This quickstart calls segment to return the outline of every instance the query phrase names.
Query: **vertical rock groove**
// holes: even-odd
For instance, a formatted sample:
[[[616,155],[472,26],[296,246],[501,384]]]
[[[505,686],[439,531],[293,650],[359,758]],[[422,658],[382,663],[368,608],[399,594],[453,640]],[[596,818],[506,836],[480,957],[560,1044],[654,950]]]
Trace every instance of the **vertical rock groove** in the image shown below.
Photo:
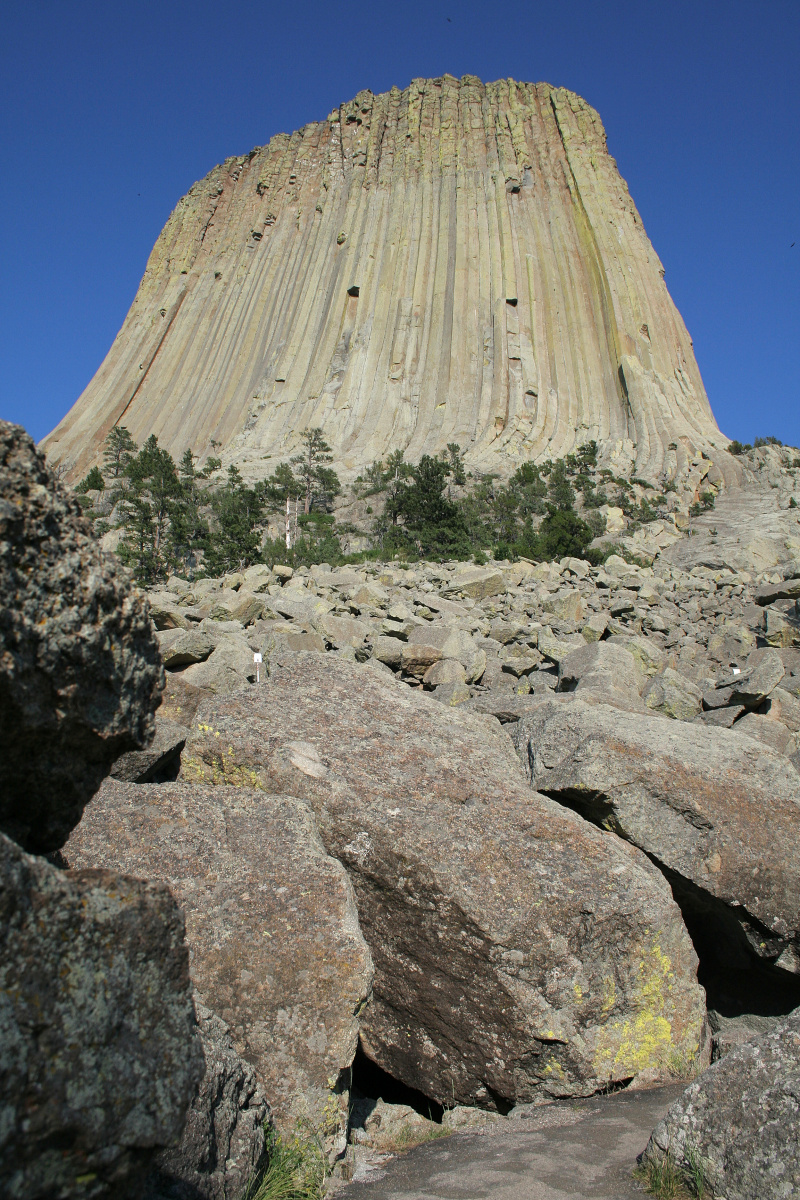
[[[589,439],[623,444],[639,473],[653,475],[702,451],[718,461],[727,459],[693,354],[691,340],[663,282],[663,269],[612,157],[597,113],[576,94],[547,85],[444,76],[378,95],[365,91],[321,120],[217,167],[180,201],[155,244],[135,300],[101,368],[67,416],[44,442],[48,453],[78,476],[96,460],[107,430],[123,420],[138,441],[153,433],[177,456],[188,446],[202,455],[218,440],[227,456],[256,476],[295,449],[304,428],[321,424],[345,475],[399,447],[413,460],[457,440],[474,467],[506,472],[520,461],[564,454]]]

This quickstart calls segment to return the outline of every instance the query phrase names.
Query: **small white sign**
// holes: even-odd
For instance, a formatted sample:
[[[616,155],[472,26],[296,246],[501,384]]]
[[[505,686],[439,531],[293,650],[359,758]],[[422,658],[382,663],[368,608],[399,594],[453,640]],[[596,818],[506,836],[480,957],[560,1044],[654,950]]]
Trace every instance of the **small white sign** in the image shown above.
[[[254,652],[254,660],[253,658],[254,663],[262,663],[263,661],[262,652]]]

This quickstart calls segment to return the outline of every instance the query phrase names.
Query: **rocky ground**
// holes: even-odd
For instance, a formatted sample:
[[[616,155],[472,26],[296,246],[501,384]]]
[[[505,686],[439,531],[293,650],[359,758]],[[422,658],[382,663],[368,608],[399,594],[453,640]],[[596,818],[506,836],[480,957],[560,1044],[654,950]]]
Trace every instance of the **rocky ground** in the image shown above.
[[[322,1170],[355,1195],[460,1194],[527,1185],[543,1194],[626,1194],[628,1173],[657,1121],[642,1170],[667,1158],[686,1173],[699,1155],[719,1197],[787,1197],[798,1184],[797,1016],[800,1005],[800,858],[795,837],[800,790],[800,530],[791,504],[795,476],[770,449],[746,490],[723,493],[687,536],[652,530],[604,563],[370,564],[354,569],[258,567],[217,580],[174,579],[148,597],[150,628],[141,600],[84,536],[80,516],[45,473],[32,488],[25,473],[44,470],[19,432],[5,426],[3,577],[18,603],[2,612],[4,729],[40,748],[37,766],[18,752],[1,794],[6,918],[1,981],[13,1001],[4,1030],[4,1095],[13,1095],[0,1141],[0,1177],[9,1195],[88,1197],[147,1195],[148,1200],[238,1200],[269,1158],[273,1131],[288,1142],[309,1131]],[[562,1191],[547,1148],[568,1126],[579,1143],[571,1170],[584,1191]],[[23,800],[32,770],[50,773],[35,823]],[[70,764],[87,762],[84,792],[61,785],[60,746]],[[36,680],[56,692],[52,718],[30,701]],[[158,648],[167,676],[154,739],[147,743],[160,670]],[[687,1091],[647,1091],[700,1075]],[[391,1156],[428,1141],[403,1167]],[[32,1024],[33,995],[46,1001]]]
[[[768,1028],[799,1003],[796,820],[800,783],[800,525],[790,502],[796,480],[778,451],[762,451],[761,476],[736,493],[721,493],[714,510],[696,517],[686,536],[660,522],[626,537],[622,550],[597,568],[575,558],[545,565],[531,562],[372,564],[356,569],[259,567],[215,581],[174,579],[149,597],[168,678],[162,727],[174,741],[173,762],[157,769],[180,777],[194,783],[238,784],[303,795],[315,809],[328,851],[345,864],[356,889],[359,914],[378,971],[371,1004],[361,1022],[361,1039],[375,1062],[428,1097],[481,1105],[480,1087],[457,1082],[430,1026],[419,1029],[419,1013],[436,1009],[447,984],[408,1000],[409,960],[427,961],[431,951],[408,943],[414,915],[405,915],[406,942],[400,954],[383,913],[389,862],[381,849],[381,890],[376,898],[369,856],[388,819],[371,824],[362,806],[351,828],[326,827],[334,801],[320,780],[330,772],[347,780],[349,812],[364,799],[353,778],[359,743],[375,746],[362,719],[356,738],[348,715],[330,725],[325,708],[345,714],[353,703],[375,714],[385,733],[393,723],[375,689],[380,676],[451,711],[442,743],[460,741],[458,756],[477,795],[480,766],[469,763],[467,747],[477,747],[495,782],[503,773],[488,747],[492,729],[511,735],[531,787],[642,852],[668,882],[694,944],[708,1008],[708,1030],[688,1053],[672,1042],[669,1069],[644,1037],[617,1077],[666,1078],[702,1064],[706,1036],[714,1059]],[[376,757],[388,813],[404,814],[391,836],[404,846],[425,844],[424,871],[437,873],[437,904],[446,885],[426,833],[407,818],[410,796],[424,789],[384,744]],[[412,1107],[381,1116],[381,1100],[366,1127],[351,1133],[351,1159],[371,1163],[384,1145],[433,1136],[433,1128]],[[560,1093],[590,1091],[587,1073],[557,1054]],[[541,1074],[520,1091],[518,1067],[513,1082],[485,1092],[519,1105],[542,1090]],[[591,1022],[562,998],[557,1011],[587,1038]],[[295,747],[288,773],[269,759],[276,740]],[[471,1003],[462,993],[441,1022],[448,1030]],[[455,764],[444,747],[432,748],[437,774]],[[418,737],[424,739],[438,723],[425,706]],[[474,876],[476,865],[459,864],[452,873]],[[593,990],[585,972],[573,988]],[[481,1023],[476,1012],[467,1023],[472,1035]],[[486,926],[485,898],[475,919]],[[406,1038],[415,1049],[397,1056]],[[564,864],[552,875],[571,876]]]

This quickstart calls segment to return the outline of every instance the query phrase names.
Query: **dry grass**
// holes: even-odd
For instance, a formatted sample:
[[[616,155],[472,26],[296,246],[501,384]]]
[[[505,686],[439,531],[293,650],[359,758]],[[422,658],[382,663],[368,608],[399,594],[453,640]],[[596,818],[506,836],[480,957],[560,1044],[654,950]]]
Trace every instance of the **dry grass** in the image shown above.
[[[685,1166],[678,1166],[671,1153],[647,1159],[634,1173],[635,1177],[647,1193],[661,1200],[714,1200],[706,1177],[706,1173],[699,1153],[690,1147],[686,1147]]]
[[[379,1149],[391,1153],[401,1153],[422,1144],[450,1136],[453,1131],[440,1125],[436,1125],[433,1129],[422,1129],[411,1126],[402,1127],[396,1134],[389,1135],[385,1140],[380,1140]]]
[[[326,1189],[326,1183],[330,1172],[320,1140],[314,1131],[300,1124],[291,1137],[283,1138],[271,1129],[268,1136],[268,1164],[257,1180],[251,1181],[240,1200],[323,1200]]]

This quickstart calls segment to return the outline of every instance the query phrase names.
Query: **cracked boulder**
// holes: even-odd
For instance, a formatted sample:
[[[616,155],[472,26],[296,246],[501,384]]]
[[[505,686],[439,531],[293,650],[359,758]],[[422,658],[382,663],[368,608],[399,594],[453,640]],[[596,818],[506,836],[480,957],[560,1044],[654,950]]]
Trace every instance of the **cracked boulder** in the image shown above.
[[[643,1072],[665,1072],[672,1055],[697,1056],[704,1033],[704,995],[696,980],[696,956],[667,883],[642,853],[541,795],[531,794],[510,741],[492,717],[454,711],[367,665],[301,654],[273,665],[263,687],[211,700],[199,712],[182,762],[182,776],[220,783],[241,783],[302,797],[315,809],[325,848],[345,865],[355,887],[360,923],[375,963],[374,999],[361,1018],[361,1038],[367,1055],[394,1076],[439,1102],[498,1107],[550,1096],[583,1095]]]
[[[644,1157],[657,1162],[669,1154],[680,1170],[690,1170],[699,1159],[710,1191],[729,1200],[783,1200],[800,1194],[800,1010],[795,1011],[768,1033],[736,1047],[687,1088],[652,1133]]]
[[[115,759],[148,743],[154,733],[154,714],[163,684],[163,670],[147,607],[113,557],[102,552],[75,498],[62,489],[23,428],[0,421],[0,758],[0,828],[28,851],[43,854],[60,848]]]
[[[201,1002],[225,1020],[238,1051],[252,1066],[279,1127],[290,1130],[295,1119],[307,1116],[327,1134],[331,1147],[343,1144],[347,1115],[346,1077],[358,1044],[358,1014],[370,995],[373,964],[359,928],[352,888],[343,867],[327,855],[317,833],[313,814],[302,800],[245,788],[215,787],[182,783],[135,784],[106,781],[64,850],[71,866],[106,866],[167,883],[185,912],[192,979]],[[216,741],[230,762],[229,742]]]
[[[182,913],[165,886],[95,870],[64,872],[25,852],[0,833],[0,1193],[8,1200],[136,1200],[154,1152],[178,1142],[203,1062],[192,999]]]
[[[771,989],[785,989],[789,1006],[800,985],[800,855],[796,833],[800,814],[800,777],[787,758],[735,731],[626,712],[603,705],[589,705],[577,698],[544,701],[518,722],[512,735],[532,786],[644,850],[665,871],[683,911],[702,960],[717,977],[707,985],[732,989],[737,976],[742,987],[761,985],[738,974],[762,968],[771,969]]]

